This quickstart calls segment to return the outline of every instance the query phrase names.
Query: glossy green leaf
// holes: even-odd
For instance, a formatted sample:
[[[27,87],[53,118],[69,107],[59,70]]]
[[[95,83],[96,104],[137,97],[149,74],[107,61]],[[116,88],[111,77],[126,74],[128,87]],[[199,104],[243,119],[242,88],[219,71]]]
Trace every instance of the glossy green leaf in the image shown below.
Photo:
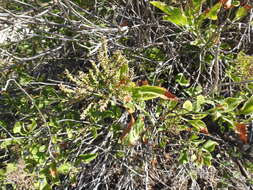
[[[192,142],[195,146],[196,147],[197,147],[201,144],[205,142],[205,140],[203,140],[199,139],[199,137],[200,136],[196,135],[198,138],[198,139],[194,140],[192,140]],[[191,138],[192,138],[192,137],[191,136]]]
[[[171,99],[169,100],[177,99],[177,97],[172,94],[166,89],[158,86],[154,86],[144,85],[145,86],[136,87],[132,88],[133,96],[134,99],[139,100],[149,100],[160,97],[160,98],[165,99]]]
[[[74,135],[73,134],[73,129],[69,128],[66,128],[67,135],[69,139],[72,139]]]
[[[163,11],[165,13],[169,15],[170,15],[172,10],[171,11],[171,6],[168,6],[166,3],[158,1],[152,1],[149,3]]]
[[[248,14],[248,9],[244,7],[239,7],[241,8],[237,8],[239,9],[237,10],[234,18],[233,21],[237,21],[244,17]]]
[[[47,146],[43,145],[39,147],[38,150],[40,152],[45,152],[46,151],[46,147]]]
[[[193,114],[192,117],[192,119],[197,120],[195,119],[199,120],[204,118],[209,114]]]
[[[21,122],[16,122],[13,128],[13,133],[18,133],[23,134],[21,133],[22,127],[22,126]]]
[[[60,165],[57,169],[57,171],[61,174],[66,174],[71,170],[73,166],[69,163],[64,163]]]
[[[183,109],[184,109],[188,111],[192,111],[193,110],[193,106],[190,100],[186,100],[183,105]]]
[[[195,104],[194,105],[194,111],[198,111],[197,112],[201,110],[201,104],[202,106],[205,102],[206,103],[205,97],[203,95],[199,95],[198,97],[197,95],[197,99]]]
[[[240,6],[240,1],[234,0],[233,0],[231,4],[231,5],[236,7]]]
[[[211,166],[211,162],[212,158],[213,158],[211,154],[204,154],[203,157],[203,164],[207,166]]]
[[[230,112],[235,110],[243,100],[244,99],[239,98],[235,98],[229,97],[230,98],[226,98],[224,101],[224,102],[226,106],[223,107],[225,107],[224,110],[225,108],[224,112]]]
[[[204,96],[203,95],[199,95],[198,97],[197,95],[197,103],[200,105],[204,104],[206,101]]]
[[[202,6],[202,4],[207,0],[192,0],[193,9],[197,12],[199,12]]]
[[[219,2],[217,3],[211,8],[210,9],[206,15],[206,18],[213,20],[217,20],[218,16],[217,16],[222,6],[222,4],[223,3]]]
[[[129,102],[125,104],[124,103],[124,107],[128,110],[129,113],[134,113],[136,109],[134,103],[130,102]]]
[[[227,128],[228,127],[232,129],[234,128],[235,124],[235,122],[232,117],[227,117],[223,116],[222,118],[221,116],[221,120],[227,124]]]
[[[194,142],[198,141],[199,137],[197,134],[193,134],[190,136],[190,140],[193,142]]]
[[[240,112],[241,114],[248,115],[253,113],[253,96],[251,96],[244,104]]]
[[[206,128],[206,124],[201,120],[188,120],[188,121],[193,127],[197,129],[201,129]]]
[[[184,151],[180,153],[179,161],[181,164],[185,164],[189,161],[188,156],[186,151]]]
[[[169,21],[175,24],[180,26],[184,26],[188,25],[187,18],[184,14],[182,14],[180,15],[179,11],[181,10],[180,9],[176,10],[177,12],[177,14],[172,16],[168,16],[168,15],[163,16],[163,19],[167,21]]]
[[[187,18],[182,10],[176,7],[166,5],[164,2],[156,1],[151,1],[150,3],[154,6],[158,8],[163,11],[163,12],[167,14],[167,15],[164,16],[163,19],[171,22],[175,24],[180,26],[184,26],[188,25],[188,23]]]
[[[88,163],[89,163],[95,159],[96,159],[96,158],[98,155],[98,153],[86,153],[88,154],[83,154],[79,155],[79,157],[83,162]]]
[[[214,141],[210,140],[209,140],[205,143],[204,143],[203,147],[206,151],[210,152],[214,151],[216,145],[218,145],[218,143]]]
[[[127,80],[129,76],[129,69],[128,64],[123,64],[120,69],[120,75],[119,79],[122,80]]]

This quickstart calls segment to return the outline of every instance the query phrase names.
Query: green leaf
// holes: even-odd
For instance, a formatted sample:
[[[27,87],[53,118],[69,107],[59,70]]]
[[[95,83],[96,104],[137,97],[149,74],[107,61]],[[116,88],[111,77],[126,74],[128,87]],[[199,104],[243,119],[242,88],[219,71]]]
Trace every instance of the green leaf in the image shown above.
[[[30,83],[33,79],[32,77],[25,73],[22,73],[19,81],[19,84],[23,86],[24,84],[24,86]]]
[[[190,136],[190,140],[193,142],[194,140],[194,142],[198,141],[199,137],[197,134],[193,134]]]
[[[178,10],[177,9],[177,14],[173,15],[174,16],[169,16],[167,15],[163,16],[163,19],[167,21],[169,21],[177,25],[182,26],[186,26],[188,25],[187,18],[184,14],[179,15],[181,14],[179,13],[180,9],[177,8]]]
[[[188,156],[186,151],[184,151],[180,153],[179,161],[181,164],[185,164],[188,163],[189,159],[188,160]]]
[[[6,171],[4,170],[6,169],[0,169],[0,179],[5,176]]]
[[[29,132],[32,132],[37,126],[37,124],[35,120],[34,119],[30,120],[33,122],[25,127],[27,128]]]
[[[57,169],[57,171],[61,174],[66,174],[71,170],[73,166],[69,163],[64,163],[60,165]]]
[[[7,126],[6,122],[0,120],[0,127],[2,127],[6,128]]]
[[[98,155],[98,153],[86,153],[88,154],[83,154],[79,155],[79,158],[86,163],[90,163],[92,160],[96,159],[96,158]]]
[[[179,102],[173,101],[168,101],[164,102],[166,101],[161,99],[161,104],[166,106],[166,109],[171,110],[175,108],[178,103]]]
[[[186,100],[183,105],[183,108],[188,111],[192,111],[193,110],[193,106],[190,100]]]
[[[171,6],[168,6],[166,3],[158,1],[152,1],[149,3],[163,11],[165,13],[169,15],[170,15],[172,10],[171,11]]]
[[[240,1],[234,0],[233,0],[231,4],[232,5],[236,7],[240,6]]]
[[[47,146],[43,145],[39,147],[38,151],[41,152],[45,152],[46,148],[46,147]]]
[[[168,91],[167,89],[158,86],[154,86],[144,85],[145,86],[135,87],[131,89],[133,93],[133,98],[140,101],[143,100],[149,100],[160,97],[160,98],[164,99],[177,100],[177,97],[169,92]]]
[[[200,129],[206,128],[206,124],[201,120],[188,120],[189,123],[195,128],[199,130]]]
[[[183,90],[190,96],[194,96],[201,93],[203,90],[201,86],[199,85],[195,87],[190,87],[186,89]]]
[[[180,26],[184,26],[188,25],[188,23],[187,18],[182,10],[176,7],[166,5],[164,2],[156,1],[151,1],[150,3],[154,6],[158,8],[163,11],[163,12],[167,14],[167,15],[164,16],[163,19],[171,22],[175,24]]]
[[[127,80],[129,76],[129,69],[128,64],[123,64],[120,69],[120,75],[119,79],[122,80]]]
[[[134,113],[136,108],[135,107],[134,103],[130,102],[129,102],[125,104],[124,103],[124,107],[128,110],[129,113]]]
[[[221,121],[225,122],[227,124],[227,128],[228,127],[232,129],[234,128],[235,124],[235,123],[232,117],[227,117],[223,116],[222,118],[221,116]]]
[[[239,7],[241,8],[237,8],[239,9],[237,10],[234,18],[233,21],[237,21],[244,17],[248,14],[248,9],[244,7]]]
[[[176,77],[176,81],[179,85],[184,86],[189,86],[190,83],[189,80],[187,80],[183,74],[184,73],[179,73]]]
[[[197,120],[195,119],[199,120],[202,119],[208,115],[207,113],[202,113],[204,114],[196,114],[192,115],[192,119]]]
[[[207,166],[211,166],[212,155],[210,154],[206,154],[204,155],[203,156],[203,164]]]
[[[40,181],[38,185],[39,185],[39,190],[51,190],[52,189],[48,183],[45,177],[44,179],[40,179]]]
[[[253,96],[252,96],[248,99],[249,100],[245,102],[240,112],[241,114],[248,115],[253,113]]]
[[[204,143],[203,147],[206,151],[210,152],[214,151],[216,145],[220,145],[216,142],[211,140],[209,140],[205,143]]]
[[[199,12],[202,6],[202,4],[207,0],[192,0],[193,7],[196,12]]]
[[[21,122],[16,122],[13,128],[13,133],[17,133],[22,134],[21,129],[22,131],[22,126]]]
[[[218,17],[217,16],[219,12],[221,7],[222,7],[222,3],[220,2],[219,2],[215,4],[209,11],[206,15],[206,18],[213,20],[217,20]]]
[[[194,106],[194,110],[197,112],[199,112],[201,109],[201,104],[202,106],[205,102],[206,104],[205,97],[201,95],[199,95],[198,97],[197,95],[197,99],[196,102]]]
[[[198,97],[197,95],[197,102],[200,106],[201,105],[205,103],[205,97],[203,95],[199,95]]]
[[[224,112],[230,112],[235,110],[240,104],[243,100],[244,99],[239,98],[235,98],[229,97],[228,99],[227,97],[224,101],[225,105]]]
[[[197,147],[201,144],[205,142],[205,140],[195,139],[197,140],[192,140],[192,144],[193,143],[195,147]],[[196,136],[199,138],[197,135]],[[191,136],[191,138],[192,138],[192,137]]]
[[[74,135],[73,134],[73,129],[71,128],[66,128],[67,135],[69,139],[72,139]]]
[[[12,163],[8,163],[6,167],[6,172],[9,173],[10,173],[16,170],[17,169],[16,164]]]
[[[145,130],[145,126],[143,118],[143,115],[140,115],[136,121],[132,126],[131,129],[128,134],[124,137],[122,141],[124,143],[122,144],[131,145],[135,145],[138,140],[139,140],[141,135],[144,131]]]

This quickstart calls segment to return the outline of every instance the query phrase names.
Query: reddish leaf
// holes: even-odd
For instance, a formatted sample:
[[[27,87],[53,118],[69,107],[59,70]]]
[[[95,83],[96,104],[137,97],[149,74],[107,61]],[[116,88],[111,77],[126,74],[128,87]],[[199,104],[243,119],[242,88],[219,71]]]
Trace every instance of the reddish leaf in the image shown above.
[[[164,96],[165,96],[170,100],[174,101],[178,101],[180,99],[175,96],[175,95],[168,91],[167,90],[164,94]]]
[[[121,86],[126,85],[127,81],[125,79],[121,79],[123,80],[120,80],[118,84],[116,86],[117,88]]]
[[[129,21],[127,20],[123,20],[119,25],[120,27],[129,26]]]
[[[51,176],[54,178],[57,177],[57,170],[54,168],[50,168],[50,172],[49,170]]]
[[[211,8],[207,8],[206,10],[205,8],[204,14],[207,15],[209,13],[210,9]]]
[[[124,103],[125,101],[126,103],[131,101],[132,99],[132,97],[128,95],[127,95],[122,99],[124,99]]]
[[[253,6],[247,4],[243,6],[243,7],[249,11],[252,7]]]
[[[146,80],[138,80],[137,83],[138,86],[148,85],[148,81]]]
[[[151,164],[153,169],[156,169],[157,167],[158,162],[156,158],[155,158],[151,160]]]
[[[223,105],[219,104],[217,104],[216,107],[220,110],[224,111],[225,110]]]
[[[201,133],[208,134],[209,134],[209,132],[207,128],[200,128],[199,132]]]
[[[246,127],[246,125],[241,123],[237,123],[236,126],[236,131],[239,135],[240,140],[245,144],[249,143],[248,142],[247,125]]]
[[[123,131],[122,135],[121,135],[120,139],[123,140],[123,139],[130,131],[135,122],[135,120],[133,116],[132,115],[131,113],[130,117],[131,115],[131,119],[127,126]]]

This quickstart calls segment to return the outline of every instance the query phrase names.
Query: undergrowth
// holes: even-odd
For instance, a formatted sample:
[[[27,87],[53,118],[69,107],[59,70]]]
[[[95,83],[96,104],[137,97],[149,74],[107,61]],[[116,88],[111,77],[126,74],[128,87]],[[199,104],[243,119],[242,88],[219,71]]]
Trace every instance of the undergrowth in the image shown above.
[[[0,65],[1,74],[0,109],[0,184],[3,189],[187,189],[217,189],[221,188],[240,189],[252,188],[253,155],[251,145],[253,141],[252,125],[253,103],[252,89],[253,57],[250,53],[250,47],[252,16],[250,4],[237,1],[215,1],[195,0],[187,2],[133,1],[91,1],[87,3],[75,0],[68,1],[47,1],[2,3],[0,11],[15,20],[5,21],[3,15],[3,23],[7,29],[16,23],[18,37],[7,40],[0,45],[1,56]],[[26,23],[21,23],[22,19],[26,19]]]

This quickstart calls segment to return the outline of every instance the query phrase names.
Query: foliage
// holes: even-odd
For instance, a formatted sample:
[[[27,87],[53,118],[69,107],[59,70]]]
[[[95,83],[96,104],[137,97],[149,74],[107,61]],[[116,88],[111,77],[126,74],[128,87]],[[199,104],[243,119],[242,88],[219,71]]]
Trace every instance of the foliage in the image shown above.
[[[203,0],[181,1],[116,1],[81,1],[77,0],[53,1],[26,1],[0,2],[4,14],[0,20],[7,29],[18,27],[13,32],[19,35],[0,44],[0,68],[1,72],[0,109],[0,186],[6,189],[144,189],[166,189],[178,187],[178,181],[182,182],[182,189],[205,189],[207,185],[212,188],[229,187],[234,183],[231,176],[238,181],[236,188],[243,184],[246,188],[252,180],[251,148],[252,136],[248,130],[252,123],[253,106],[252,85],[252,60],[250,44],[244,37],[250,29],[249,17],[251,6],[241,4],[237,1],[207,1]],[[159,9],[165,14],[161,21]]]
[[[192,44],[203,47],[208,48],[213,46],[218,43],[220,39],[221,31],[225,25],[225,19],[231,19],[229,12],[220,24],[215,24],[211,23],[205,26],[204,23],[208,20],[218,20],[218,16],[220,11],[223,5],[226,9],[232,9],[232,7],[227,7],[226,1],[219,1],[211,7],[203,10],[204,4],[207,2],[204,0],[197,0],[195,1],[190,1],[186,4],[184,9],[179,8],[167,5],[163,2],[157,1],[151,1],[150,3],[161,10],[167,14],[163,18],[164,20],[172,22],[172,23],[185,28],[185,29],[193,34],[195,38]],[[233,19],[231,20],[236,21],[246,16],[250,7],[243,6],[238,9]],[[241,4],[237,1],[233,1],[233,7],[237,7]],[[231,10],[226,10],[229,11]]]
[[[235,59],[235,63],[234,70],[235,68],[234,74],[238,77],[233,78],[235,81],[250,80],[252,79],[253,73],[253,65],[252,67],[253,57],[251,56],[245,55],[245,53],[241,52],[238,55],[236,61]]]

